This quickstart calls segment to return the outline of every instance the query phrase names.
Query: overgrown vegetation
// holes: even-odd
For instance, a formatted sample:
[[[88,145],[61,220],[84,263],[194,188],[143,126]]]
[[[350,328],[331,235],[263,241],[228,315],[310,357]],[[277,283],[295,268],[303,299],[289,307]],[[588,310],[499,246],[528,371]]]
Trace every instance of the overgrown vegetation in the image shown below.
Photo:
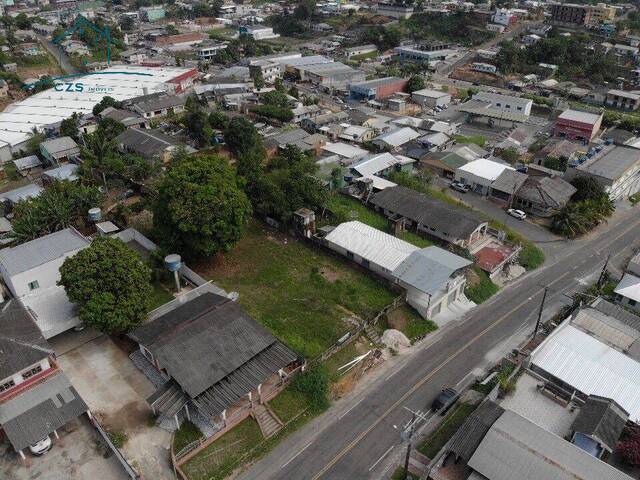
[[[295,376],[291,384],[292,389],[304,395],[307,399],[309,407],[312,413],[318,413],[324,411],[329,407],[330,403],[328,396],[329,379],[327,369],[321,365],[312,368]]]
[[[465,290],[465,294],[469,299],[477,304],[481,304],[490,298],[499,291],[499,287],[492,282],[488,275],[477,266],[473,265],[472,269],[477,279],[477,283],[473,284],[467,283]]]
[[[191,421],[185,420],[182,424],[180,428],[176,430],[173,441],[174,452],[177,453],[187,446],[203,437],[203,435],[200,431]]]
[[[470,13],[462,12],[456,12],[445,15],[434,13],[415,13],[408,19],[401,22],[401,24],[415,40],[430,40],[434,39],[447,42],[458,43],[469,46],[475,46],[487,41],[494,37],[494,33],[488,31],[477,17]]]
[[[453,407],[452,411],[448,414],[436,431],[424,442],[417,447],[418,451],[426,456],[430,459],[434,458],[440,450],[453,435],[475,409],[477,406],[469,403],[462,403]]]

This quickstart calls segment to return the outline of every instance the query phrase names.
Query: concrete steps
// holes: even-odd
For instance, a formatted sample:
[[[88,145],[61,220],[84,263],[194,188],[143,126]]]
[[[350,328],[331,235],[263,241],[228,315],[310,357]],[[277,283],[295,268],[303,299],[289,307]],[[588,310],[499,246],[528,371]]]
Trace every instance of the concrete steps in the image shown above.
[[[380,335],[379,335],[377,330],[373,326],[369,325],[368,325],[364,328],[364,332],[371,342],[372,342],[376,345],[380,345],[382,343]]]
[[[256,405],[253,409],[254,416],[259,425],[265,439],[269,438],[279,432],[283,426],[282,422],[268,409],[263,405]]]

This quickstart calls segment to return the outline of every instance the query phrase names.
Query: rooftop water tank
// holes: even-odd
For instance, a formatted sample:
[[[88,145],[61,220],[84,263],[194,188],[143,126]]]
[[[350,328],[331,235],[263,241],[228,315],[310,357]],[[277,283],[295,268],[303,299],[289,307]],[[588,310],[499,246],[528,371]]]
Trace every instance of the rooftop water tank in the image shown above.
[[[169,254],[164,258],[164,262],[167,269],[172,272],[175,272],[179,270],[181,266],[181,259],[180,255],[176,254]]]
[[[88,211],[88,217],[89,221],[94,222],[98,222],[102,219],[101,213],[101,209],[96,207],[92,208]]]

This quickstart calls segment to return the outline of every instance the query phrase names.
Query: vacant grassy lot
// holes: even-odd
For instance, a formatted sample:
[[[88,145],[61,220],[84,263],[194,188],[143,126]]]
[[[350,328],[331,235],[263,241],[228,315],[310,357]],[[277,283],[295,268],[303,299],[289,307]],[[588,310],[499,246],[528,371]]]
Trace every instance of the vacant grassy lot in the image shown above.
[[[453,408],[435,432],[424,442],[417,447],[418,451],[432,460],[440,450],[453,435],[471,413],[475,410],[476,406],[468,403],[461,403]]]
[[[436,324],[431,320],[422,318],[417,311],[408,305],[404,305],[390,312],[386,316],[386,321],[380,325],[382,329],[392,328],[400,331],[405,334],[412,343],[424,337],[438,328]]]
[[[263,440],[259,426],[253,418],[249,417],[214,442],[183,466],[183,470],[190,480],[221,480],[230,474],[246,454]]]
[[[476,266],[474,266],[473,271],[478,278],[478,282],[473,285],[467,284],[465,290],[465,294],[469,299],[477,304],[482,303],[490,298],[499,291],[499,287],[493,283],[486,273]]]
[[[363,319],[371,317],[392,301],[395,295],[381,283],[346,261],[329,254],[321,248],[276,232],[256,221],[249,225],[243,239],[229,252],[219,256],[211,262],[195,267],[200,274],[213,280],[229,291],[240,292],[239,302],[253,317],[289,346],[306,357],[315,358],[349,330],[347,320],[355,315]]]

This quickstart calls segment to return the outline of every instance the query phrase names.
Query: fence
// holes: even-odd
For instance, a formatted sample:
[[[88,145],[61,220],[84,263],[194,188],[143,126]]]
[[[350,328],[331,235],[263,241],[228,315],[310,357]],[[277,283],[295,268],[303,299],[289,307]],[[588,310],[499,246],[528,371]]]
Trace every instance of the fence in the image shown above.
[[[103,428],[94,416],[91,417],[91,422],[107,444],[108,446],[113,452],[116,458],[122,466],[127,474],[131,479],[136,480],[140,478],[140,476],[133,468],[128,462],[120,451],[113,443],[107,432]]]

